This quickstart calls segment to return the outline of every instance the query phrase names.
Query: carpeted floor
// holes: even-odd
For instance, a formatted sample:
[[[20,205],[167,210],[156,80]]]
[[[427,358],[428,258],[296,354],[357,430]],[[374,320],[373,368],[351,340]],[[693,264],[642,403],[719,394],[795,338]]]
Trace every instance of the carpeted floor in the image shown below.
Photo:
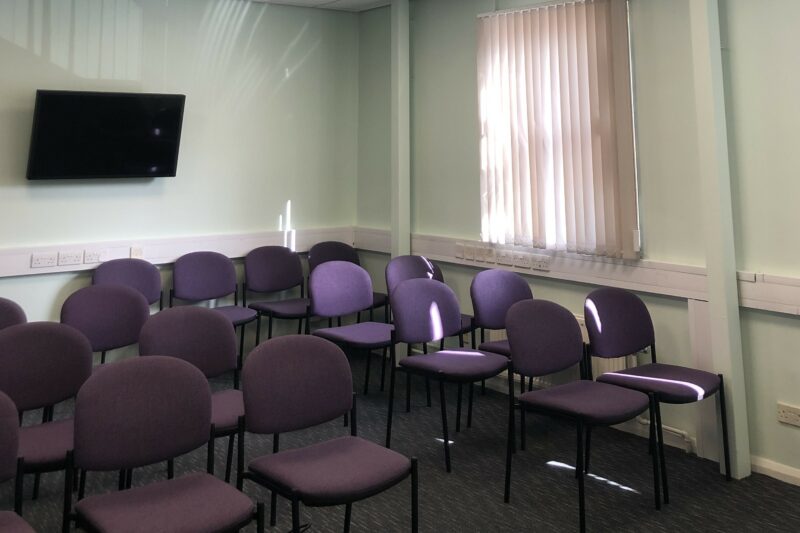
[[[527,450],[514,455],[511,504],[502,503],[506,437],[507,401],[504,395],[490,391],[483,397],[477,393],[473,427],[454,434],[455,387],[449,388],[453,473],[445,473],[441,441],[441,417],[435,387],[433,408],[426,408],[423,382],[415,380],[411,414],[404,411],[404,375],[398,375],[396,411],[393,432],[393,449],[420,460],[420,530],[426,532],[477,532],[574,531],[578,530],[577,485],[571,465],[575,463],[575,432],[572,426],[542,418],[528,416]],[[756,473],[742,481],[726,482],[715,464],[669,448],[667,454],[671,502],[658,512],[653,505],[651,464],[645,440],[613,429],[598,429],[592,436],[592,475],[586,481],[588,531],[760,531],[800,532],[800,489]],[[401,532],[410,530],[410,483],[406,481],[384,493],[353,506],[352,532]],[[24,517],[40,532],[60,531],[63,472],[44,475],[38,500],[31,502],[32,476],[26,478]],[[387,396],[374,388],[367,397],[359,396],[358,423],[359,435],[382,444],[385,437]],[[341,532],[345,509],[338,508],[302,508],[302,520],[311,524],[310,532]],[[348,433],[339,420],[318,427],[281,436],[282,450]],[[116,490],[117,473],[93,473],[88,477],[87,494]],[[176,460],[176,474],[205,469],[204,448]],[[271,452],[271,438],[247,435],[247,458]],[[134,486],[165,477],[163,464],[134,471]],[[290,530],[289,503],[279,500],[277,532]],[[12,509],[13,482],[0,485],[0,509]],[[216,472],[222,477],[227,439],[221,439],[216,445]],[[268,493],[247,482],[244,490],[251,498],[268,500]],[[364,358],[353,358],[352,362],[357,387],[362,383]],[[211,384],[216,389],[230,387],[230,383],[222,379]],[[57,418],[72,410],[69,404],[57,409]],[[373,384],[377,383],[378,365],[373,365]],[[41,414],[33,413],[25,420],[33,422]]]

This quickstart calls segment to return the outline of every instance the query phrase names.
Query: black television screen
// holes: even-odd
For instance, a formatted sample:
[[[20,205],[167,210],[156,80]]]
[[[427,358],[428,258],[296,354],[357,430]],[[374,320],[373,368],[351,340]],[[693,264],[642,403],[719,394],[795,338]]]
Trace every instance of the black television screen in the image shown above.
[[[139,177],[163,177],[176,175],[185,95],[37,90],[27,174],[28,180]]]

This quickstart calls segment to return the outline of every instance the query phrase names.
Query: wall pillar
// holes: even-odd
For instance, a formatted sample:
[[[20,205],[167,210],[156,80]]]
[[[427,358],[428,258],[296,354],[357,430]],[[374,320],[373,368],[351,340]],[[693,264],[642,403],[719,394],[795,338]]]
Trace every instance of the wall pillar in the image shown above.
[[[391,248],[392,256],[405,255],[410,253],[411,238],[410,173],[410,98],[409,35],[410,29],[409,0],[392,0],[391,9],[391,173]]]

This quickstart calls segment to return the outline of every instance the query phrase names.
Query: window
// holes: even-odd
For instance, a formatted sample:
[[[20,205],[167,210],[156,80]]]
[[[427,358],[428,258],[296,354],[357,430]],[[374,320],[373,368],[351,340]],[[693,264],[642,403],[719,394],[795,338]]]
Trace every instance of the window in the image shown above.
[[[478,85],[479,91],[482,240],[489,242],[630,259],[638,256],[638,224],[627,15],[627,0],[588,0],[578,2],[482,15],[478,22]]]

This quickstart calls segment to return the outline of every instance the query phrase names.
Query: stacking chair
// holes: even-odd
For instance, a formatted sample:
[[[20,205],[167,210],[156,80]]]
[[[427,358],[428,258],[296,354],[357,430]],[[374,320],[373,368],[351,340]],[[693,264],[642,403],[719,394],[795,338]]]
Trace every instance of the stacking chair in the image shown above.
[[[478,349],[495,353],[510,357],[511,352],[508,340],[485,341],[485,330],[493,330],[504,329],[507,311],[516,302],[534,298],[528,282],[518,274],[510,271],[499,269],[490,269],[479,272],[472,280],[470,291],[475,317],[475,325],[480,331],[480,342]],[[520,384],[520,393],[524,392],[524,379]],[[529,382],[529,390],[532,390],[532,378]]]
[[[631,292],[615,288],[602,288],[592,291],[587,297],[585,303],[585,318],[590,342],[588,355],[607,358],[614,358],[634,354],[645,349],[650,349],[651,363],[624,370],[605,373],[597,377],[597,381],[616,385],[652,394],[655,400],[655,427],[651,426],[651,431],[656,431],[659,443],[662,483],[665,504],[669,502],[669,495],[663,445],[663,437],[660,403],[683,404],[696,402],[718,393],[726,480],[730,480],[730,461],[724,384],[723,375],[690,368],[657,362],[654,328],[650,315],[643,301]]]
[[[176,357],[194,365],[209,379],[233,370],[234,380],[234,389],[224,390],[213,393],[211,397],[212,402],[211,421],[214,431],[213,438],[229,436],[225,476],[226,481],[230,480],[233,452],[238,420],[244,413],[242,394],[239,390],[239,372],[237,364],[237,342],[236,335],[226,318],[210,309],[192,306],[184,306],[165,310],[151,317],[142,328],[139,344],[139,355],[158,355]]]
[[[7,327],[19,324],[23,324],[27,322],[27,318],[23,309],[14,301],[0,297],[0,330],[7,328]]]
[[[92,285],[118,284],[128,286],[140,291],[151,305],[158,302],[159,310],[163,310],[163,294],[161,276],[157,267],[145,260],[133,258],[122,258],[108,261],[100,264],[94,271],[92,279]]]
[[[396,368],[395,342],[413,344],[440,341],[457,333],[461,326],[459,305],[455,294],[446,284],[430,279],[410,279],[398,285],[392,293],[392,303],[395,327],[392,343],[390,347],[391,357],[390,366],[391,370],[386,442],[387,449],[391,443],[391,436]],[[463,384],[469,384],[470,400],[467,426],[471,424],[472,404],[472,383],[498,375],[509,366],[509,359],[500,355],[466,348],[444,349],[443,344],[441,350],[433,353],[406,357],[399,362],[400,368],[407,373],[407,397],[406,412],[410,410],[409,398],[411,373],[439,382],[445,462],[447,472],[451,472],[450,451],[444,383],[458,383],[457,425],[456,430],[460,429],[460,415]]]
[[[18,465],[19,426],[17,409],[13,401],[4,393],[0,391],[0,483],[16,477]],[[0,511],[0,531],[11,533],[34,533],[34,531],[17,513],[8,511]],[[15,507],[22,500],[21,485],[17,484],[15,488]]]
[[[171,357],[152,356],[125,360],[106,367],[88,380],[77,395],[75,410],[75,450],[69,454],[65,490],[63,531],[67,533],[71,519],[75,520],[78,527],[91,531],[117,531],[136,532],[169,531],[201,532],[236,531],[256,518],[259,532],[263,531],[263,506],[256,507],[250,499],[232,486],[213,476],[214,453],[214,430],[211,421],[212,400],[207,380],[197,368],[187,362]],[[131,488],[131,469],[166,461],[194,450],[207,443],[207,473],[195,473]],[[87,473],[92,471],[120,471],[128,473],[124,490],[84,497]],[[78,499],[72,514],[72,473],[75,466],[81,470]]]
[[[208,251],[186,253],[174,262],[173,279],[173,288],[170,292],[169,304],[172,308],[174,299],[178,299],[191,302],[198,302],[207,301],[234,295],[234,305],[220,306],[212,308],[227,318],[235,329],[240,327],[240,343],[239,347],[240,369],[244,350],[244,327],[257,318],[257,311],[238,305],[238,287],[235,267],[231,259],[220,253]]]
[[[360,260],[356,249],[348,244],[336,241],[326,241],[315,244],[311,247],[308,253],[309,275],[321,264],[331,261],[346,261],[360,266]],[[383,307],[385,314],[385,321],[389,322],[389,302],[387,294],[375,292],[372,295],[373,300],[369,308],[370,315],[369,319],[373,320],[373,310],[379,308]]]
[[[348,362],[342,350],[329,341],[311,336],[289,335],[272,339],[260,345],[249,355],[243,370],[245,414],[240,423],[238,466],[238,487],[246,478],[272,491],[270,525],[276,524],[276,498],[278,494],[292,502],[292,533],[300,533],[300,503],[309,506],[330,506],[345,505],[344,531],[349,532],[353,503],[380,493],[411,476],[412,532],[418,531],[418,494],[417,461],[358,437],[355,395],[352,391],[352,376]],[[290,450],[279,451],[279,434],[307,428],[335,419],[348,412],[351,416],[350,435]],[[273,453],[252,459],[244,472],[244,431],[273,435]]]
[[[511,463],[515,439],[514,408],[520,409],[521,413],[533,412],[572,421],[577,425],[577,447],[576,472],[579,488],[579,514],[580,530],[585,532],[584,474],[588,472],[591,429],[596,426],[609,426],[629,420],[648,410],[654,412],[654,398],[638,391],[584,379],[539,390],[525,392],[515,399],[512,371],[525,376],[543,376],[581,365],[584,359],[584,347],[580,328],[574,315],[564,307],[549,301],[529,299],[515,303],[509,310],[505,322],[511,349],[511,367],[508,380],[509,405],[508,436],[504,500],[510,502]],[[658,473],[658,460],[653,452],[654,495],[656,508],[660,508]],[[652,439],[651,445],[658,446]],[[525,431],[524,422],[521,431]]]
[[[80,289],[69,296],[61,307],[61,322],[77,329],[89,339],[93,352],[101,352],[101,364],[105,363],[107,351],[131,345],[136,343],[142,326],[150,315],[149,305],[145,297],[138,290],[122,285],[94,285]]]
[[[372,300],[372,284],[369,274],[362,268],[356,264],[344,261],[330,261],[318,266],[309,276],[309,292],[311,299],[306,326],[310,333],[309,320],[311,315],[329,319],[329,327],[313,331],[313,335],[327,339],[346,349],[365,353],[367,357],[364,384],[364,394],[368,394],[372,350],[385,348],[392,344],[392,336],[393,326],[387,323],[369,321],[346,325],[332,326],[332,319],[360,312],[370,307]],[[386,358],[382,357],[381,389],[383,389]]]
[[[245,258],[245,281],[243,287],[243,304],[257,312],[256,346],[260,341],[261,323],[262,316],[268,316],[268,339],[272,337],[273,319],[295,319],[299,321],[298,334],[302,333],[302,327],[309,301],[304,294],[305,285],[301,260],[298,254],[288,248],[280,246],[263,246],[250,251]],[[247,303],[248,292],[265,293],[273,293],[289,290],[299,286],[300,298],[287,298],[275,300],[264,300]]]
[[[53,421],[53,411],[56,404],[75,396],[92,371],[92,350],[88,340],[77,329],[64,324],[45,322],[35,322],[8,327],[0,332],[0,390],[11,398],[19,413],[18,422],[22,420],[22,414],[27,410],[43,409],[42,423],[20,428],[17,474],[17,509],[21,514],[22,506],[23,474],[35,472],[34,499],[37,495],[39,474],[62,470],[66,467],[67,453],[73,446],[73,418]]]

